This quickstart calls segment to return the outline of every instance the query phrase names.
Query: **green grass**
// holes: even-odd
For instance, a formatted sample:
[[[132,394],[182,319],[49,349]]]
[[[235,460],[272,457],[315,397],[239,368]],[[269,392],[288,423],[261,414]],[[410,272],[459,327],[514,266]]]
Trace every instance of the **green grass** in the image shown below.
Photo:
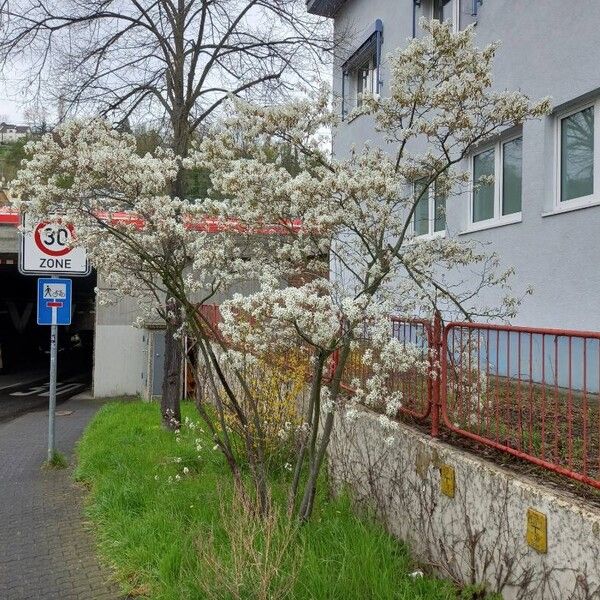
[[[48,470],[57,470],[64,469],[68,467],[68,462],[65,456],[60,452],[55,450],[52,454],[51,458],[47,460],[43,463],[42,468]]]
[[[198,550],[201,545],[213,543],[217,555],[227,556],[230,551],[227,529],[222,526],[223,507],[232,504],[230,477],[221,457],[205,434],[185,428],[178,444],[173,434],[161,429],[157,406],[139,402],[115,403],[102,408],[87,429],[78,447],[79,462],[76,474],[90,489],[87,511],[94,525],[102,557],[113,567],[125,592],[161,599],[185,600],[205,598],[197,583],[199,578],[209,576],[209,570]],[[408,574],[416,569],[405,547],[394,540],[371,519],[354,515],[348,498],[329,500],[321,493],[313,520],[301,529],[294,543],[303,547],[300,554],[293,549],[287,554],[295,560],[298,573],[290,597],[294,600],[365,600],[454,599],[458,595],[451,583],[427,577],[414,579]],[[184,414],[196,419],[192,405],[184,405]],[[293,568],[285,558],[281,567],[284,572]],[[195,447],[195,438],[201,438],[202,449],[198,452]],[[178,473],[182,479],[169,483]],[[190,471],[182,475],[184,466]],[[255,598],[252,593],[242,597]]]

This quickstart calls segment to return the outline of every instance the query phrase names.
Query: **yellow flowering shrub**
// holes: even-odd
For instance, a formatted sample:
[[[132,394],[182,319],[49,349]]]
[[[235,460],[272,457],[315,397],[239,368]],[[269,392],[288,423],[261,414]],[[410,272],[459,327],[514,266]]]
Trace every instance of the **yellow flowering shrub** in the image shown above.
[[[268,453],[277,452],[293,435],[302,422],[302,398],[310,373],[310,365],[307,356],[300,351],[287,353],[284,361],[277,357],[262,357],[250,360],[245,368],[245,378],[256,406],[256,411],[261,424],[264,437],[264,445]],[[227,423],[234,431],[240,424],[232,411],[226,414]],[[248,404],[251,400],[240,393],[242,408],[247,416],[254,412]],[[254,423],[250,422],[249,426],[252,434],[256,434]]]

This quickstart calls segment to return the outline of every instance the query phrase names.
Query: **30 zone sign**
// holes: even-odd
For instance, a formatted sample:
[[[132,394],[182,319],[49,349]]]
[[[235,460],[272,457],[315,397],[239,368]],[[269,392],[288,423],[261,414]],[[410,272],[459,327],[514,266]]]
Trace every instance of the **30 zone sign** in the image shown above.
[[[72,225],[58,222],[42,222],[30,224],[26,215],[23,222],[24,231],[21,236],[21,243],[19,259],[19,269],[22,274],[29,275],[55,275],[84,276],[90,274],[90,266],[84,249],[77,247],[73,248],[72,243],[75,233]]]

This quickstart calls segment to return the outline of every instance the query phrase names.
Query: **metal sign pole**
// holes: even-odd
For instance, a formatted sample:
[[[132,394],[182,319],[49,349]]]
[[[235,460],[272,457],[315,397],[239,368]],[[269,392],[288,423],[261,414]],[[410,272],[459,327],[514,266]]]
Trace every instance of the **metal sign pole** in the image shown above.
[[[53,459],[55,452],[55,423],[56,401],[57,375],[57,337],[58,333],[57,318],[57,309],[52,306],[52,321],[50,339],[50,376],[49,399],[48,445],[48,462]]]
[[[50,462],[54,459],[56,450],[55,437],[55,424],[57,393],[57,366],[58,344],[58,325],[69,325],[71,321],[72,293],[72,283],[71,279],[47,278],[39,278],[38,283],[38,294],[37,321],[38,325],[46,326],[50,325],[50,372],[49,395],[48,442],[48,461]]]

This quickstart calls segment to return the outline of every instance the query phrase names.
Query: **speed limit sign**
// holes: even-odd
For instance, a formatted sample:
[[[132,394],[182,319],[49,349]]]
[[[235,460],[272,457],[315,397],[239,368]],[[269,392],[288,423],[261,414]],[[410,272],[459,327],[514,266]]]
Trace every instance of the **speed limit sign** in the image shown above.
[[[32,224],[25,215],[23,222],[23,232],[21,236],[21,242],[19,258],[19,269],[22,274],[29,275],[48,275],[83,276],[88,275],[91,269],[84,248],[72,246],[75,235],[74,227],[69,224],[63,224],[59,220],[37,222]]]

